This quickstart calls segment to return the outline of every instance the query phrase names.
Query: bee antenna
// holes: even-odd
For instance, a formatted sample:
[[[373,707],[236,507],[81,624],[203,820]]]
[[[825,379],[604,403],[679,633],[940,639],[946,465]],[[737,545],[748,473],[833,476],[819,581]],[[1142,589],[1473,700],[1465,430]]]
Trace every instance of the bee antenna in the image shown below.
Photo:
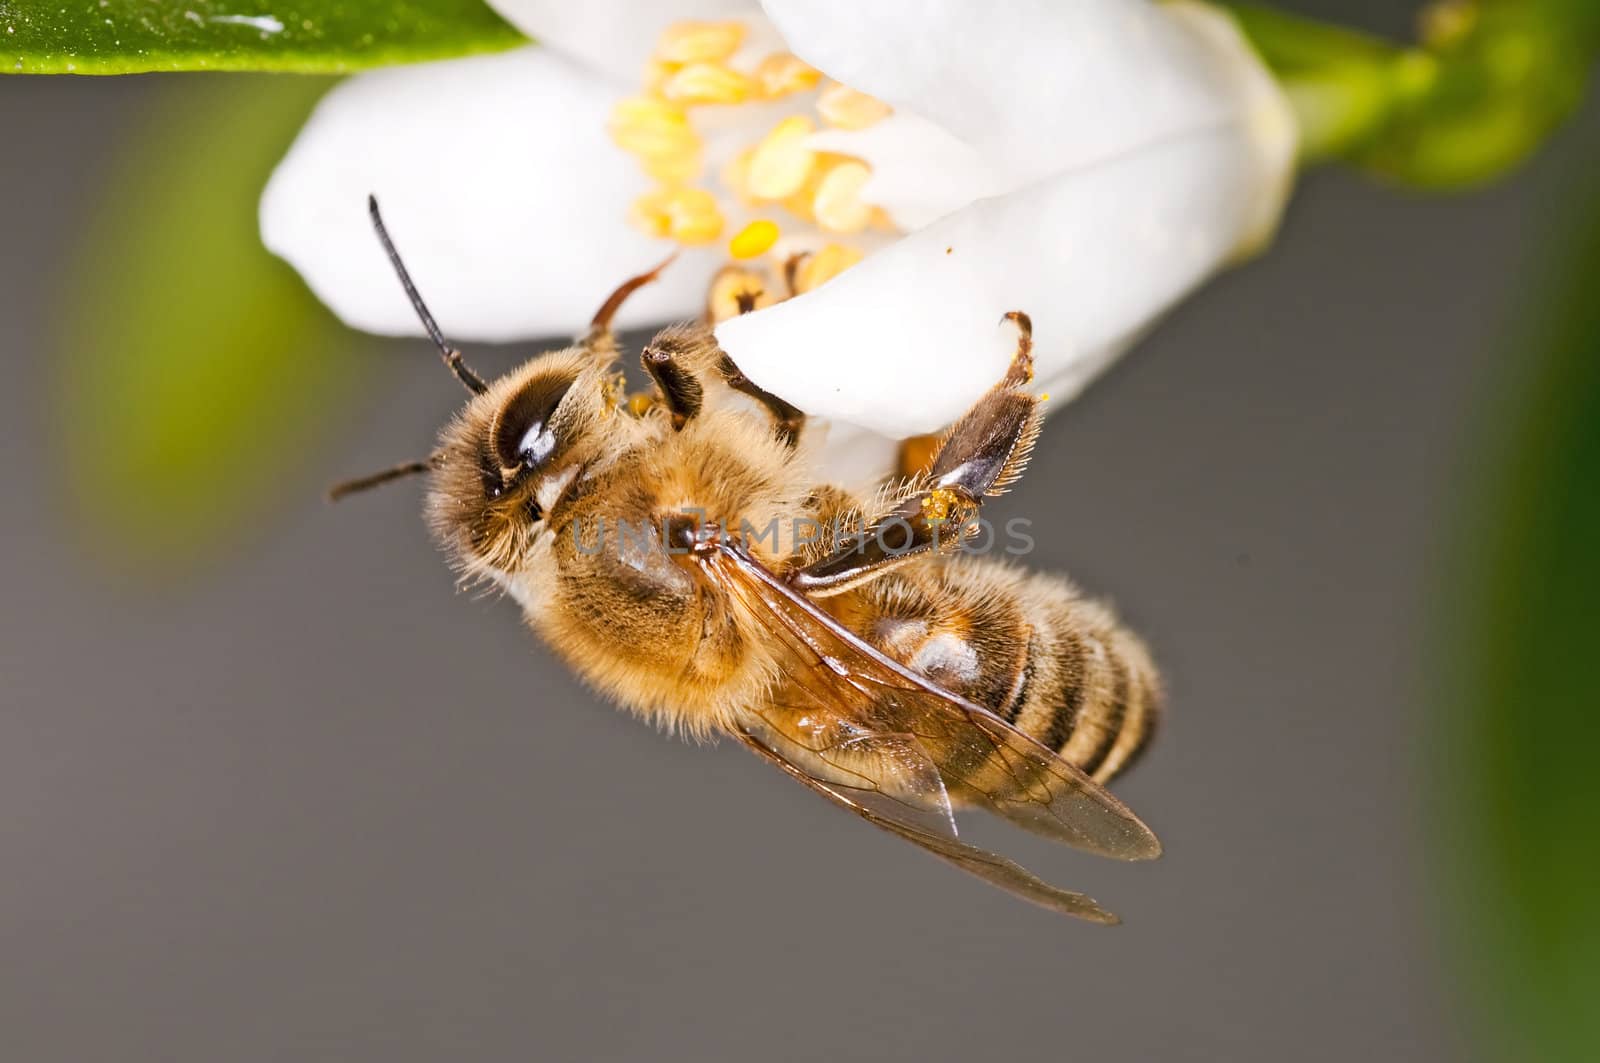
[[[462,384],[473,394],[483,394],[487,389],[487,383],[464,363],[460,351],[449,345],[417,289],[383,221],[376,196],[368,194],[368,208],[373,226],[411,304],[446,365]]]
[[[362,492],[405,477],[428,472],[437,467],[438,455],[423,461],[415,461],[403,463],[379,472],[341,482],[334,485],[327,490],[327,499],[331,502],[336,502],[352,494]]]

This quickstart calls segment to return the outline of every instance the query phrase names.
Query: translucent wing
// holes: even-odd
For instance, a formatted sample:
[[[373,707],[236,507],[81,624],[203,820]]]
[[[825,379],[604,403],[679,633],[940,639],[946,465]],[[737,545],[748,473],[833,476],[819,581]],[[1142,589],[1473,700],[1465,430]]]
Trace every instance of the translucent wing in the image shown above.
[[[1019,825],[1087,851],[1123,859],[1149,859],[1161,853],[1153,833],[1129,809],[1081,771],[985,708],[943,689],[873,648],[767,569],[735,541],[702,542],[695,553],[704,571],[790,654],[794,661],[776,705],[762,715],[762,730],[780,735],[786,747],[772,750],[834,796],[867,792],[925,815],[929,809],[948,815],[950,796],[978,804]],[[934,796],[924,776],[903,781],[895,764],[907,760],[909,749],[932,764],[946,791]],[[879,740],[890,736],[895,744],[880,749]],[[874,782],[887,776],[887,788]]]
[[[749,748],[809,788],[878,827],[914,843],[945,860],[1021,898],[1060,913],[1108,925],[1121,921],[1087,895],[1054,887],[1017,864],[994,853],[960,842],[953,834],[953,822],[937,816],[919,819],[916,811],[897,799],[889,798],[876,785],[858,789],[840,782],[826,781],[794,761],[811,761],[806,751],[787,742],[781,734],[758,726],[739,735]]]

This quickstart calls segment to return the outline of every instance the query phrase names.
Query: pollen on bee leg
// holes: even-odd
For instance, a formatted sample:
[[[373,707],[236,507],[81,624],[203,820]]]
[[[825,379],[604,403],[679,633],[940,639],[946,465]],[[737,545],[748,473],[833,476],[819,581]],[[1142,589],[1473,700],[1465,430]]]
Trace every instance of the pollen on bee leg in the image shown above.
[[[713,324],[771,305],[775,300],[770,291],[766,279],[761,273],[747,267],[731,265],[720,270],[713,280],[708,294],[707,314]]]
[[[746,27],[739,21],[703,21],[685,20],[670,25],[662,34],[655,52],[655,57],[663,61],[684,64],[699,62],[719,62],[733,55],[744,41]]]
[[[892,113],[892,108],[876,98],[834,81],[822,91],[817,102],[817,110],[826,122],[834,127],[849,130],[862,129],[874,124]]]
[[[794,270],[794,293],[798,295],[813,290],[862,260],[864,255],[859,249],[836,243],[829,243],[803,259]]]
[[[961,503],[961,496],[955,491],[947,487],[940,487],[929,493],[921,502],[921,507],[925,516],[930,520],[941,521],[947,520],[951,511]]]

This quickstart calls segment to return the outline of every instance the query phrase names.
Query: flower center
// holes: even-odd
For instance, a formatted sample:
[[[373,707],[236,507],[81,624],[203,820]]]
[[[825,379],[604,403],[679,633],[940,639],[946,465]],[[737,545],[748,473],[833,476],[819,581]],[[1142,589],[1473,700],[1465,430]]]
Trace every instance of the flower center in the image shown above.
[[[633,156],[657,185],[632,203],[630,221],[645,232],[687,246],[725,245],[735,264],[721,272],[712,288],[710,310],[714,321],[770,302],[775,279],[792,295],[811,290],[861,260],[873,234],[897,231],[886,213],[861,198],[872,168],[860,157],[810,148],[810,138],[822,128],[861,130],[889,116],[890,108],[877,99],[835,82],[824,83],[820,73],[788,52],[763,53],[747,44],[747,27],[739,21],[675,23],[665,31],[646,67],[643,92],[616,104],[608,127],[614,141]],[[726,120],[741,107],[760,112],[768,131],[754,143],[729,140],[717,130],[737,127]],[[707,154],[721,157],[713,175]]]

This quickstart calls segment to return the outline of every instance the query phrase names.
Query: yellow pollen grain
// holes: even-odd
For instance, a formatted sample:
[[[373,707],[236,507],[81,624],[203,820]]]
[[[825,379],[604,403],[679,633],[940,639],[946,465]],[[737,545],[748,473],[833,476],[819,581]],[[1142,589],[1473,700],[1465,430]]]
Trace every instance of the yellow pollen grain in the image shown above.
[[[802,294],[816,288],[862,260],[864,254],[859,249],[836,243],[828,243],[819,250],[807,256],[795,270],[794,285],[796,294]]]
[[[699,62],[717,62],[727,59],[737,51],[745,36],[745,25],[736,21],[703,22],[685,20],[669,26],[661,36],[654,56],[660,60],[685,64]]]
[[[662,94],[669,100],[687,105],[710,104],[733,104],[743,102],[755,95],[757,86],[751,78],[722,64],[711,62],[699,62],[685,65],[662,84]]]
[[[926,517],[931,520],[938,521],[943,521],[947,519],[951,511],[960,501],[960,497],[952,490],[948,488],[937,488],[921,501],[921,507]]]
[[[751,157],[748,174],[749,193],[759,199],[775,200],[784,198],[802,187],[815,161],[815,153],[804,146],[805,139],[816,130],[814,124],[807,116],[797,115],[783,120],[757,145]]]
[[[844,161],[830,168],[820,181],[812,200],[813,210],[818,224],[829,231],[840,233],[856,233],[867,227],[873,216],[873,207],[861,200],[861,192],[871,175],[870,168],[858,161]]]
[[[790,53],[774,53],[763,58],[754,70],[754,76],[766,98],[773,99],[816,88],[820,81],[819,72]]]
[[[729,252],[736,259],[749,259],[765,253],[775,244],[780,234],[779,226],[771,220],[759,219],[748,224],[729,241]]]
[[[819,113],[827,123],[837,128],[854,130],[865,128],[888,116],[893,111],[890,107],[873,97],[838,83],[832,83],[820,93],[816,106]]]

